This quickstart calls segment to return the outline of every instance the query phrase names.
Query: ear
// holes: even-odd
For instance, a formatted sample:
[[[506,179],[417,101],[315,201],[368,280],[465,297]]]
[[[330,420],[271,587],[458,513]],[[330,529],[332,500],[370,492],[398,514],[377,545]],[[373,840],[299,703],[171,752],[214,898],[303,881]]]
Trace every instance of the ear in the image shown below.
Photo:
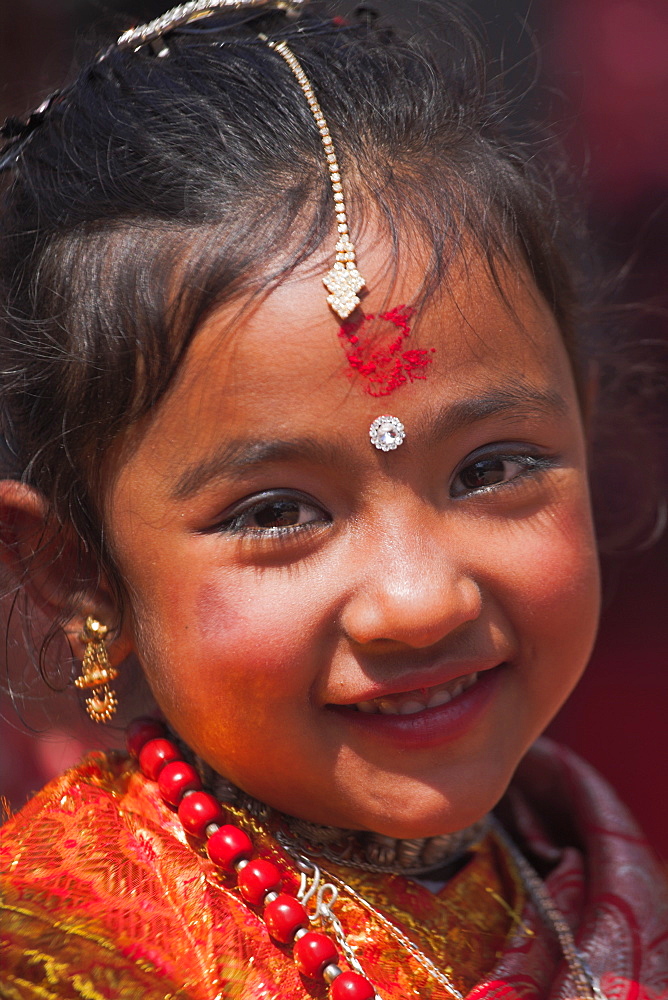
[[[0,485],[0,558],[17,585],[23,589],[39,609],[51,620],[65,616],[63,629],[75,657],[82,659],[86,644],[82,636],[85,619],[90,614],[106,625],[116,626],[118,611],[105,580],[100,578],[94,559],[84,552],[73,531],[59,524],[53,516],[48,503],[42,495],[31,487],[13,480],[1,480]],[[126,628],[114,633],[107,649],[110,661],[115,665],[123,661],[134,648]]]

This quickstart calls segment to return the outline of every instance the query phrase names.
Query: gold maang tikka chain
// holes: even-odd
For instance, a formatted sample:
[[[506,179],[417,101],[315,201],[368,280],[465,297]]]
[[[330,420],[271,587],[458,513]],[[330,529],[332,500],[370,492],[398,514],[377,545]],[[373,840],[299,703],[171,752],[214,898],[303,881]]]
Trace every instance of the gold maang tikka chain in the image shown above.
[[[299,61],[285,41],[274,42],[261,32],[258,37],[283,58],[302,90],[312,113],[324,148],[335,205],[338,235],[335,263],[323,279],[328,292],[327,302],[341,319],[346,319],[360,302],[358,294],[366,284],[357,268],[355,250],[349,234],[347,214],[338,160],[327,122],[308,78]],[[297,13],[309,0],[190,0],[148,23],[124,32],[116,43],[116,48],[136,50],[147,44],[152,44],[159,57],[169,55],[169,48],[161,41],[164,35],[180,27],[224,11],[238,11],[254,9],[283,10],[289,15]]]
[[[92,720],[98,723],[109,722],[113,716],[118,706],[117,697],[109,684],[118,676],[118,670],[110,664],[105,643],[108,632],[108,628],[92,616],[87,616],[81,638],[87,643],[82,662],[82,674],[75,679],[75,687],[93,691],[86,700],[86,709]]]
[[[353,311],[360,301],[357,293],[365,286],[365,280],[357,269],[355,248],[350,238],[346,208],[339,165],[331,135],[327,123],[309,80],[296,56],[284,41],[275,42],[261,36],[270,48],[281,56],[295,77],[307,101],[319,131],[327,162],[336,211],[337,230],[339,235],[336,247],[336,261],[322,281],[330,293],[326,300],[341,319],[346,319]]]

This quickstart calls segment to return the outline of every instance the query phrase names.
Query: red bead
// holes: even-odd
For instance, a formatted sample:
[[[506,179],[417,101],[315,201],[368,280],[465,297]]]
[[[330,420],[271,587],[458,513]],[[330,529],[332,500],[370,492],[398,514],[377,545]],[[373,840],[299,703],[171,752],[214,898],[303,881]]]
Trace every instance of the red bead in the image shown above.
[[[282,894],[265,907],[263,917],[269,933],[273,939],[283,944],[291,943],[297,930],[308,925],[308,915],[304,906],[295,898],[286,894]]]
[[[159,738],[150,740],[143,746],[139,754],[139,763],[142,773],[152,781],[157,781],[162,768],[168,763],[180,759],[181,755],[177,747],[166,739]]]
[[[216,799],[207,792],[197,791],[187,797],[183,798],[178,808],[178,816],[186,832],[193,837],[204,838],[207,826],[212,823],[220,823],[224,817],[222,809]]]
[[[318,978],[322,973],[325,967],[330,964],[338,961],[338,953],[334,942],[324,934],[316,932],[308,932],[294,944],[294,955],[297,966],[303,975],[312,978]]]
[[[238,883],[241,893],[248,902],[257,906],[262,902],[266,893],[279,890],[282,880],[281,871],[271,862],[261,859],[257,859],[248,863],[238,874]]]
[[[145,743],[151,740],[165,737],[167,733],[166,727],[158,720],[148,717],[139,717],[131,722],[126,731],[126,743],[128,751],[133,758],[138,758],[141,750]]]
[[[207,851],[212,862],[223,870],[231,871],[238,861],[250,858],[253,850],[252,842],[244,831],[232,825],[224,825],[209,837],[207,844]]]
[[[376,994],[374,986],[364,977],[353,971],[347,971],[336,977],[330,988],[330,996],[331,1000],[373,1000]]]
[[[158,786],[163,799],[172,806],[178,806],[186,791],[199,791],[201,787],[201,782],[197,771],[190,765],[183,761],[173,761],[162,768],[158,778]]]

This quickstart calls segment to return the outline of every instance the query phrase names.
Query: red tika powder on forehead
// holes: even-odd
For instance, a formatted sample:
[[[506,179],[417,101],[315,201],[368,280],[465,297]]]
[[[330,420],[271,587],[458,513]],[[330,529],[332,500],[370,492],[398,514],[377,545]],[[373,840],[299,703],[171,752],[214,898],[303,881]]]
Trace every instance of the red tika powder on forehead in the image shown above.
[[[345,343],[346,355],[352,374],[357,373],[368,381],[364,391],[375,397],[387,396],[404,384],[427,377],[427,368],[433,361],[429,355],[435,353],[435,348],[425,348],[401,350],[411,331],[410,320],[415,311],[411,306],[402,305],[380,314],[362,314],[355,320],[346,321],[340,328],[339,335]]]

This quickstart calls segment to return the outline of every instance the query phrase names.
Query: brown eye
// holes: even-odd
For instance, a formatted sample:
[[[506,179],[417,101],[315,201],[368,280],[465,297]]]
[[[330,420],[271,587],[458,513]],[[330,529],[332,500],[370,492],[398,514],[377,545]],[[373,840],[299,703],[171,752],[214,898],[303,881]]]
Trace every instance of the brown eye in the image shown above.
[[[304,505],[296,501],[285,500],[269,503],[255,509],[249,520],[253,520],[258,528],[272,528],[289,527],[302,523],[302,509]]]
[[[525,478],[537,475],[553,466],[555,460],[547,456],[519,454],[492,454],[480,458],[466,465],[455,477],[451,486],[451,496],[461,497]]]
[[[466,490],[475,490],[501,483],[510,478],[518,469],[518,462],[512,463],[500,457],[493,457],[475,462],[461,471],[458,478]],[[513,465],[515,466],[515,470],[507,468]]]
[[[301,530],[331,522],[331,518],[319,505],[305,497],[276,494],[272,495],[258,495],[248,498],[237,506],[237,510],[217,524],[212,530],[225,533],[241,533],[252,534],[259,538],[264,534],[275,537],[283,533],[288,534],[293,530]]]

